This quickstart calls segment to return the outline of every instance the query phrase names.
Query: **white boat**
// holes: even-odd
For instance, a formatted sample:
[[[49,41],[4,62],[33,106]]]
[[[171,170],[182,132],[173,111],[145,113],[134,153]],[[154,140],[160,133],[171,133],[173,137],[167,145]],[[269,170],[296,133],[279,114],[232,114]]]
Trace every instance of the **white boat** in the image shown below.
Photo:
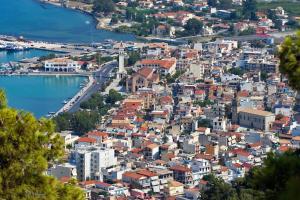
[[[63,104],[67,104],[68,102],[69,101],[65,100],[64,99]]]

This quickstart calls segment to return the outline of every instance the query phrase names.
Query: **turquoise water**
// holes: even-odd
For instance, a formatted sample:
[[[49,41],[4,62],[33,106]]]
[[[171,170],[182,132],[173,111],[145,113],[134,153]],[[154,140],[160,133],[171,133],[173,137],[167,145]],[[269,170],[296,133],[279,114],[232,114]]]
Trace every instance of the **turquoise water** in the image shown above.
[[[59,110],[63,106],[62,102],[68,98],[74,96],[80,89],[80,84],[86,79],[85,77],[71,76],[58,76],[60,77],[52,76],[0,76],[0,88],[4,89],[6,93],[8,100],[9,106],[20,109],[32,112],[37,117],[45,116],[50,112],[54,112]]]
[[[14,61],[19,61],[23,59],[28,58],[39,57],[48,55],[52,53],[59,53],[57,52],[50,51],[46,50],[30,49],[29,50],[21,51],[4,51],[6,50],[0,51],[0,63],[6,63]]]
[[[47,4],[43,4],[35,0],[0,0],[0,34],[4,35],[23,36],[28,39],[49,41],[83,43],[100,42],[106,39],[121,40],[134,40],[134,36],[129,34],[120,34],[102,30],[96,30],[96,25],[94,19],[90,16],[78,11],[63,8]]]

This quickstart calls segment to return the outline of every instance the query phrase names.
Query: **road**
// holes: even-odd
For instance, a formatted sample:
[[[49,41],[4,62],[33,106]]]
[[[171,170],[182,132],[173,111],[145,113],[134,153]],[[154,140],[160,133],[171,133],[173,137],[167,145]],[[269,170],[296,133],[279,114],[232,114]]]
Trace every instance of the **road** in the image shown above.
[[[109,75],[116,66],[117,68],[117,61],[112,61],[112,62],[105,64],[101,67],[101,69],[95,72],[94,75],[96,82],[96,83],[92,85],[82,97],[80,97],[68,112],[75,112],[79,110],[81,102],[88,100],[91,96],[93,94],[100,90],[101,90],[101,88],[109,79]]]

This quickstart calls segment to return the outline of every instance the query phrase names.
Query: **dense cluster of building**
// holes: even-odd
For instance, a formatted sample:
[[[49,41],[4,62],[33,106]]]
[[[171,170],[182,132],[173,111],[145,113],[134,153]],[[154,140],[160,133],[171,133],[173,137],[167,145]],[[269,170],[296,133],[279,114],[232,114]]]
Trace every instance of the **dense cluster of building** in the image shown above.
[[[119,67],[116,80],[124,83],[119,91],[124,95],[124,100],[118,103],[118,107],[111,109],[102,125],[96,130],[91,131],[80,137],[76,136],[69,132],[60,133],[64,139],[69,159],[67,163],[55,165],[49,169],[48,173],[64,182],[74,178],[78,180],[81,187],[85,190],[87,199],[199,199],[201,190],[205,189],[207,182],[202,178],[211,173],[229,182],[245,175],[252,167],[261,165],[268,152],[282,153],[291,148],[300,148],[300,126],[297,121],[299,118],[298,111],[300,100],[295,91],[288,87],[286,79],[278,73],[279,62],[274,53],[275,46],[270,38],[263,41],[264,46],[257,47],[250,41],[246,43],[232,40],[218,40],[211,42],[177,46],[172,46],[165,43],[135,44],[127,44],[115,45],[119,50]],[[125,67],[124,60],[129,49],[140,52],[141,58],[134,65]],[[127,73],[129,69],[134,72]]]
[[[180,0],[117,0],[114,5],[118,11],[118,16],[113,12],[108,15],[109,11],[105,12],[103,16],[103,11],[97,14],[103,17],[97,19],[99,23],[98,27],[103,28],[121,31],[129,31],[135,34],[138,32],[144,36],[176,38],[184,36],[199,35],[205,36],[226,34],[229,35],[259,34],[265,34],[273,32],[290,30],[294,28],[292,24],[297,24],[297,16],[290,16],[281,6],[274,9],[267,9],[256,6],[255,1],[245,1],[241,0],[225,1],[192,0],[188,1]],[[47,0],[48,2],[59,3],[67,7],[82,10],[89,13],[93,13],[93,0]],[[196,20],[204,26],[195,32],[189,32],[186,27],[190,20]],[[141,31],[145,25],[150,23],[156,21],[149,27],[146,27],[150,30]],[[246,3],[254,5],[245,6]],[[112,9],[109,6],[107,10]]]

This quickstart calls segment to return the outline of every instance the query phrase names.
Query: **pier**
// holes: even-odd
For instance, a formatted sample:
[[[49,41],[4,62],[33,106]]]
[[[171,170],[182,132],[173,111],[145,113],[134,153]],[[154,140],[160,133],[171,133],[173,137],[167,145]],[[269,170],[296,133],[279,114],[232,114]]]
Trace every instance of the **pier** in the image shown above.
[[[33,41],[21,40],[16,38],[4,36],[0,36],[0,45],[4,46],[11,45],[24,49],[34,49],[47,50],[65,53],[68,54],[77,55],[81,55],[81,54],[90,52],[94,49],[88,45],[80,44],[70,44],[54,43],[38,41]]]

